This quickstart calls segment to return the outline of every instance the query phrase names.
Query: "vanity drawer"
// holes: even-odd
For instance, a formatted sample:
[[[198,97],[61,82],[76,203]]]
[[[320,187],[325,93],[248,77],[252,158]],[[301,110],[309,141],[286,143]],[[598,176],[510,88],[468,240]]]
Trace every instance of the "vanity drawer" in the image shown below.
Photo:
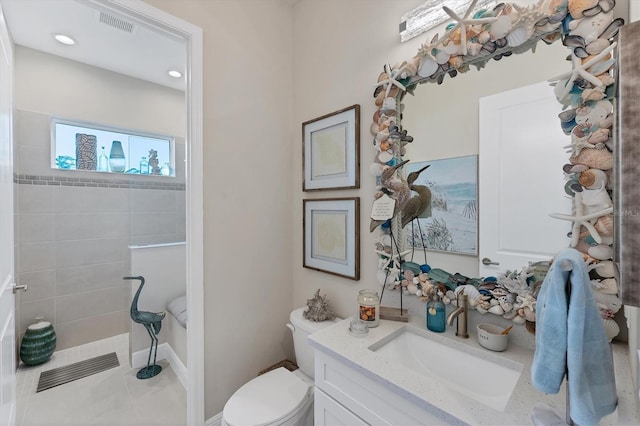
[[[314,422],[315,426],[345,426],[368,425],[364,421],[319,389],[317,387],[314,392]]]
[[[460,424],[463,423],[435,407],[420,406],[404,397],[394,388],[387,386],[352,367],[321,351],[315,350],[315,386],[367,423],[374,425],[394,425],[447,424]]]

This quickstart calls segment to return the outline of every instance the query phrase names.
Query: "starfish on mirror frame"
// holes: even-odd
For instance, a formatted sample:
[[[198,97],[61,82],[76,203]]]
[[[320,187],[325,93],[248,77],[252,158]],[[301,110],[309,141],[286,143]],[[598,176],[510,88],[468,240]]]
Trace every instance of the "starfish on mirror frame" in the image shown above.
[[[582,225],[588,230],[593,238],[598,244],[602,243],[602,238],[594,226],[590,221],[609,214],[613,213],[613,207],[608,207],[590,214],[584,214],[584,205],[582,199],[582,193],[576,192],[574,199],[574,214],[570,215],[555,213],[550,213],[549,215],[554,218],[562,220],[574,221],[571,233],[571,247],[575,247],[579,241],[580,229]]]
[[[406,64],[401,66],[398,70],[393,71],[389,65],[385,63],[384,68],[384,72],[388,75],[387,79],[382,80],[375,85],[375,87],[381,86],[385,87],[385,97],[388,97],[391,89],[394,85],[403,91],[407,91],[406,87],[397,80],[396,77],[402,74],[406,67]]]
[[[497,17],[487,18],[469,19],[469,18],[478,0],[473,0],[469,5],[464,15],[461,17],[452,10],[446,6],[442,6],[443,9],[456,23],[453,28],[446,32],[441,39],[436,40],[434,47],[439,45],[450,39],[454,32],[458,29],[460,29],[460,34],[461,38],[460,43],[462,47],[462,55],[467,55],[466,28],[467,25],[471,26],[479,24],[492,23],[496,21]]]
[[[597,64],[617,46],[617,42],[614,42],[607,48],[583,64],[582,59],[578,58],[575,54],[571,53],[572,63],[572,69],[571,71],[549,80],[547,81],[560,83],[564,79],[568,78],[568,79],[561,93],[557,96],[559,101],[562,102],[569,94],[573,87],[575,80],[580,76],[596,87],[602,86],[602,81],[588,71],[588,69]]]

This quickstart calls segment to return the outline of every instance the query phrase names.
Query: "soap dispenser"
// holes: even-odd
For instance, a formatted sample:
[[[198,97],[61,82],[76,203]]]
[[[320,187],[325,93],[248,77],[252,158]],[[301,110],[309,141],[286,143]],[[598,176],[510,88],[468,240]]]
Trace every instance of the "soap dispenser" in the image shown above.
[[[446,314],[445,307],[444,303],[440,300],[440,296],[435,292],[431,300],[427,301],[426,312],[426,325],[429,330],[436,332],[444,332],[446,325]]]

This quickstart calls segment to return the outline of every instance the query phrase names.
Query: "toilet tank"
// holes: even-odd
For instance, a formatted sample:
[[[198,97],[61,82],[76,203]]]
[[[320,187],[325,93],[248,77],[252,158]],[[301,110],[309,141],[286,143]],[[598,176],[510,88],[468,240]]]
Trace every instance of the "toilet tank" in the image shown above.
[[[314,354],[313,349],[308,343],[307,338],[310,334],[332,325],[341,320],[337,318],[332,321],[328,321],[318,322],[310,321],[304,318],[303,313],[308,307],[302,307],[291,312],[290,317],[290,322],[289,327],[292,331],[296,362],[303,373],[312,378],[314,377]]]

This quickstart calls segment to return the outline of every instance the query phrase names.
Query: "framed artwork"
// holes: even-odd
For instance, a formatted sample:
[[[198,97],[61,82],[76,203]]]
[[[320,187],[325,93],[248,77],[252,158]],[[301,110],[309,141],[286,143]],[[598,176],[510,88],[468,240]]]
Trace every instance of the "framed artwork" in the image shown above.
[[[353,198],[343,198],[303,200],[303,267],[348,278],[359,281],[359,265],[360,261],[359,248],[359,220],[360,200],[358,196]]]
[[[342,189],[359,188],[359,141],[360,135],[359,126],[360,105],[354,105],[346,108],[303,123],[302,127],[303,145],[303,191],[312,191],[332,189]]]
[[[420,174],[414,185],[425,185],[431,189],[431,211],[422,217],[405,226],[407,247],[416,248],[460,254],[477,255],[478,251],[478,155],[472,155],[424,162],[408,163],[405,167],[407,175],[429,164],[430,166],[426,171]]]

